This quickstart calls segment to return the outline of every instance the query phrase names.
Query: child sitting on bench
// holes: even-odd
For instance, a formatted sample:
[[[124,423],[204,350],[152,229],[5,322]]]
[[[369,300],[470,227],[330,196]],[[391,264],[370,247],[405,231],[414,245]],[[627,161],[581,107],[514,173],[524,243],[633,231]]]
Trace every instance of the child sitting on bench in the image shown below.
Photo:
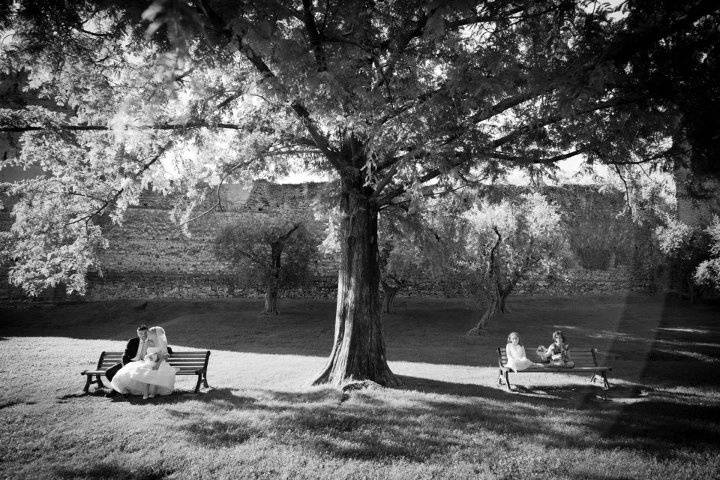
[[[543,346],[538,346],[537,350],[537,354],[541,362],[550,366],[557,366],[571,368],[574,366],[574,362],[570,360],[568,352],[569,346],[566,341],[565,334],[559,330],[552,333],[553,342],[547,349]]]

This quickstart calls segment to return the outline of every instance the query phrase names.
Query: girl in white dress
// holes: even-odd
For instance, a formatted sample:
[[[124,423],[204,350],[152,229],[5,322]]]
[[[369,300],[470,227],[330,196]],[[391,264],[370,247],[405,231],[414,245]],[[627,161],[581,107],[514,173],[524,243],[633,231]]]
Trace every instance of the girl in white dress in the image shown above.
[[[515,372],[526,369],[532,366],[539,366],[536,363],[529,360],[526,355],[525,348],[520,343],[520,338],[518,332],[512,332],[508,335],[506,348],[507,360],[507,367],[512,368]]]
[[[168,354],[165,333],[163,327],[153,327],[148,330],[147,352],[142,360],[129,363],[120,369],[111,382],[111,386],[117,391],[124,394],[128,393],[136,395],[143,395],[143,399],[152,398],[156,395],[169,395],[174,389],[176,369],[167,363]]]

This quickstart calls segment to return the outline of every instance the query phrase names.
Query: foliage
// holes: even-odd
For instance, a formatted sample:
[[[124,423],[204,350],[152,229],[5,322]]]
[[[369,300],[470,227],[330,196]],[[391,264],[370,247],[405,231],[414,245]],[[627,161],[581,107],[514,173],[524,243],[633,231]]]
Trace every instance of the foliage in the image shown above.
[[[14,163],[21,166],[64,164],[62,174],[52,167],[47,170],[62,189],[43,184],[23,185],[22,191],[34,188],[52,203],[74,204],[75,219],[86,217],[89,225],[106,212],[116,223],[142,187],[188,192],[187,209],[197,205],[205,192],[229,179],[283,173],[288,158],[301,158],[309,167],[325,169],[370,188],[370,196],[380,206],[421,194],[423,185],[438,178],[437,187],[470,174],[494,179],[509,167],[534,164],[538,169],[579,152],[604,161],[658,151],[661,112],[638,108],[622,115],[607,114],[615,108],[637,105],[637,95],[615,95],[619,87],[633,82],[623,65],[636,38],[658,39],[706,11],[671,12],[642,31],[633,25],[634,11],[626,18],[607,5],[587,0],[572,2],[542,1],[516,5],[511,2],[324,2],[246,2],[242,5],[224,1],[189,2],[101,1],[40,3],[26,0],[4,4],[0,24],[7,34],[0,57],[2,71],[29,73],[27,86],[44,104],[0,111],[0,123],[7,132],[22,132],[27,151]],[[23,277],[42,276],[41,257],[24,248],[28,260]],[[92,170],[103,183],[102,189],[83,181]],[[80,196],[96,198],[97,202],[80,201]]]
[[[79,212],[77,204],[58,204],[43,196],[28,194],[15,203],[12,209],[12,214],[17,220],[8,232],[0,232],[0,255],[5,263],[9,264],[9,280],[11,284],[21,286],[29,295],[37,296],[49,289],[63,285],[67,294],[77,293],[84,294],[86,289],[85,274],[92,267],[102,273],[96,260],[96,254],[99,249],[107,247],[107,241],[102,236],[99,226],[75,220]]]
[[[596,186],[573,185],[542,192],[557,203],[562,215],[562,223],[568,235],[569,246],[583,268],[606,270],[620,263],[627,263],[631,224],[623,213],[624,205],[622,195],[614,189],[600,189]]]
[[[694,281],[700,285],[707,285],[713,287],[716,291],[720,291],[720,218],[715,216],[712,224],[705,230],[710,239],[710,254],[711,258],[701,261],[694,274]]]
[[[701,274],[699,269],[701,265],[712,268],[713,264],[712,259],[709,258],[711,253],[710,238],[708,234],[712,232],[712,227],[707,231],[687,225],[682,222],[669,216],[663,225],[658,226],[655,233],[659,244],[659,248],[669,261],[670,277],[670,288],[689,293],[692,301],[695,295],[695,283],[701,284],[706,283],[712,284],[712,271],[703,269]]]
[[[617,167],[618,174],[624,186],[625,208],[619,215],[627,229],[627,234],[623,241],[626,262],[630,265],[631,277],[634,289],[650,293],[656,293],[666,288],[671,267],[657,239],[656,230],[676,214],[675,194],[662,176],[654,175],[641,166]]]
[[[436,271],[433,267],[432,260],[429,255],[433,248],[428,248],[428,241],[432,241],[432,233],[429,226],[419,211],[409,213],[401,209],[388,209],[383,212],[380,219],[379,233],[382,239],[380,246],[380,263],[381,285],[385,298],[385,310],[388,314],[396,294],[431,279]]]
[[[215,240],[215,252],[218,258],[229,263],[238,276],[238,280],[241,285],[266,288],[275,284],[281,291],[302,285],[311,275],[317,259],[317,239],[308,231],[303,219],[294,214],[286,213],[282,215],[255,214],[243,217],[241,221],[221,229]]]
[[[712,7],[714,2],[709,1],[693,2],[661,2],[635,1],[627,3],[627,24],[629,28],[641,28],[653,23],[663,24],[667,32],[665,41],[653,41],[649,38],[640,40],[632,49],[628,47],[628,82],[618,86],[621,90],[644,98],[643,109],[661,113],[666,122],[665,133],[673,140],[668,150],[667,159],[676,164],[690,167],[696,176],[712,175],[720,178],[720,145],[717,141],[720,124],[717,112],[720,107],[720,91],[716,80],[720,75],[720,14],[708,12],[691,21],[692,15],[705,7]],[[667,20],[673,15],[680,12],[688,16],[680,28],[673,28]]]
[[[521,280],[538,281],[551,274],[558,274],[564,269],[568,254],[568,245],[557,206],[549,203],[540,193],[522,195],[516,200],[504,200],[496,204],[483,202],[464,214],[469,226],[462,265],[470,274],[472,288],[477,290],[475,295],[486,302],[494,296],[494,291],[499,290],[503,298],[508,295]],[[492,253],[494,247],[496,257],[493,264]]]

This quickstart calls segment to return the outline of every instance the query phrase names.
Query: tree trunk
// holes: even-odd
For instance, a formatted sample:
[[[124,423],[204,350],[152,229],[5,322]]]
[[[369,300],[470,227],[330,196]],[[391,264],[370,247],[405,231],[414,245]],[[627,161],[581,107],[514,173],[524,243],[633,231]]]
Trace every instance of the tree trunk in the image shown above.
[[[278,290],[275,286],[269,285],[266,288],[265,296],[264,313],[270,315],[279,315],[278,302]]]
[[[270,277],[267,284],[265,294],[265,306],[264,313],[271,315],[279,315],[278,302],[278,297],[280,277],[282,244],[278,242],[271,244],[271,264]]]
[[[480,336],[488,323],[494,320],[498,313],[502,311],[501,307],[505,300],[499,296],[493,297],[474,327],[468,331],[466,335],[471,336]]]
[[[500,270],[498,256],[498,250],[502,241],[502,237],[497,227],[493,227],[497,237],[496,241],[492,248],[488,259],[486,283],[487,287],[487,292],[490,292],[490,300],[489,304],[474,327],[467,332],[467,336],[476,336],[481,335],[487,324],[495,318],[499,312],[504,312],[505,306],[505,301],[509,293],[505,293],[500,284]]]
[[[328,362],[313,383],[318,384],[329,383],[338,386],[350,380],[370,380],[386,386],[393,386],[399,383],[387,365],[384,341],[382,336],[379,291],[380,272],[378,258],[377,226],[378,214],[377,206],[370,197],[372,191],[362,185],[362,179],[359,175],[354,179],[343,178],[341,204],[342,217],[341,225],[342,235],[334,338],[333,345]]]

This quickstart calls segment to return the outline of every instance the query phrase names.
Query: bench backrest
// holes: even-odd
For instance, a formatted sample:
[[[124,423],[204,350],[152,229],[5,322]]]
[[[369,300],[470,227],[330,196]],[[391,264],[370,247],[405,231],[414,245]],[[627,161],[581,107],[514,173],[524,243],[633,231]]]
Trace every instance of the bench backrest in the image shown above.
[[[172,366],[178,367],[182,369],[194,369],[207,368],[210,351],[175,351],[169,355],[168,363]],[[124,352],[109,352],[105,351],[101,353],[98,363],[97,370],[105,370],[121,362]]]
[[[573,361],[577,367],[588,366],[599,366],[599,355],[597,350],[593,347],[581,347],[579,348],[572,348],[568,351],[569,359]],[[506,347],[498,347],[498,358],[499,366],[504,368],[507,364],[507,358]]]

